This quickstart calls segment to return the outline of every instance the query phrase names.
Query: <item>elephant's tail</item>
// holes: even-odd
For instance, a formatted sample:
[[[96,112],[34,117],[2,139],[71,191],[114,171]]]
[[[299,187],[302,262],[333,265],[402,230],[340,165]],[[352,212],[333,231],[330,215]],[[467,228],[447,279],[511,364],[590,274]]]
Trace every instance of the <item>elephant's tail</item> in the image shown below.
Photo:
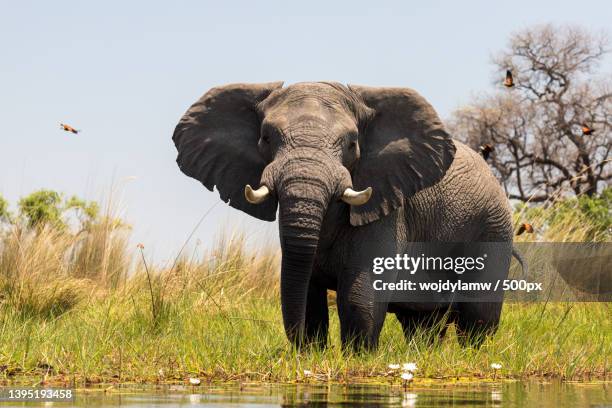
[[[517,260],[521,266],[523,274],[525,277],[528,273],[528,267],[527,263],[521,254],[516,248],[514,245],[512,248],[512,254]]]

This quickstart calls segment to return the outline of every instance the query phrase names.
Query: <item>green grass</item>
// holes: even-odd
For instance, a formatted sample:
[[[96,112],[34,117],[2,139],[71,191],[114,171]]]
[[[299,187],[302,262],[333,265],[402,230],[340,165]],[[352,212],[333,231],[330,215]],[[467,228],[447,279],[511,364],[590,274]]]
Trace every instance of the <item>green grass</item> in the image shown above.
[[[190,376],[212,381],[258,381],[273,382],[318,381],[356,382],[369,381],[400,382],[396,374],[389,375],[387,366],[391,363],[416,362],[419,368],[417,379],[469,380],[498,378],[555,377],[571,380],[609,379],[609,359],[612,349],[611,305],[602,303],[566,304],[506,304],[500,329],[479,350],[459,347],[452,329],[442,341],[432,347],[425,340],[425,332],[409,343],[403,337],[399,324],[392,315],[388,316],[377,352],[357,354],[342,352],[339,341],[339,330],[336,309],[331,307],[331,339],[328,349],[298,352],[289,346],[283,331],[278,298],[274,292],[264,295],[253,292],[243,294],[244,287],[215,288],[212,294],[192,292],[165,299],[163,314],[154,321],[151,313],[150,298],[143,284],[84,303],[55,318],[27,317],[6,306],[0,312],[1,325],[0,365],[6,366],[2,374],[9,381],[46,375],[48,381],[105,382],[152,382],[183,381]],[[501,363],[503,367],[497,374],[489,367],[492,362]],[[313,371],[311,378],[304,375],[304,370]]]
[[[393,315],[388,315],[377,351],[359,353],[345,352],[340,348],[338,319],[334,296],[330,293],[330,343],[325,350],[308,349],[298,352],[289,345],[282,326],[279,297],[279,252],[276,248],[259,251],[247,250],[242,236],[222,237],[211,252],[196,248],[185,250],[174,265],[145,265],[147,251],[129,247],[126,226],[108,214],[74,234],[66,229],[40,228],[31,231],[19,223],[0,228],[0,380],[7,382],[95,383],[102,382],[183,382],[191,376],[207,381],[314,382],[370,382],[401,383],[397,372],[388,372],[390,363],[417,362],[416,382],[488,381],[501,378],[552,377],[576,381],[609,380],[612,351],[612,305],[608,303],[505,303],[499,332],[488,338],[480,349],[459,347],[452,326],[444,339],[430,346],[427,333],[420,333],[408,343]],[[586,236],[584,219],[573,226],[565,216],[562,223],[550,221],[553,207],[534,215],[520,209],[516,216],[517,221],[534,223],[547,241],[577,241]],[[503,368],[495,373],[490,364],[501,363]],[[521,236],[521,240],[535,237]]]

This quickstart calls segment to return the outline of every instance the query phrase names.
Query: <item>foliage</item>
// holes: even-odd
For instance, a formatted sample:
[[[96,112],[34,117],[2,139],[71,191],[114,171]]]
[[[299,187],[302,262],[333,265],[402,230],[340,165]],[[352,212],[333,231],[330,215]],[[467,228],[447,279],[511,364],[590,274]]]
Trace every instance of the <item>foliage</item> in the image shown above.
[[[578,204],[581,211],[585,216],[597,229],[600,232],[610,231],[612,227],[612,187],[606,187],[599,196],[592,197],[584,196],[580,196],[578,199]]]
[[[68,211],[75,210],[79,215],[80,223],[82,227],[93,221],[98,217],[99,211],[99,205],[95,202],[88,202],[77,197],[73,196],[65,200],[60,193],[50,190],[43,189],[33,192],[27,196],[20,199],[18,204],[20,216],[24,218],[27,225],[31,228],[39,228],[47,224],[57,228],[63,228],[67,225],[64,217]]]
[[[61,213],[61,197],[59,193],[49,190],[39,190],[19,200],[19,207],[20,215],[24,217],[30,227],[34,227],[47,224],[59,225]]]
[[[89,202],[81,199],[76,196],[71,196],[65,203],[64,207],[64,211],[71,210],[71,209],[76,210],[79,214],[80,221],[83,226],[87,225],[93,221],[98,219],[100,209],[98,203],[94,201]]]

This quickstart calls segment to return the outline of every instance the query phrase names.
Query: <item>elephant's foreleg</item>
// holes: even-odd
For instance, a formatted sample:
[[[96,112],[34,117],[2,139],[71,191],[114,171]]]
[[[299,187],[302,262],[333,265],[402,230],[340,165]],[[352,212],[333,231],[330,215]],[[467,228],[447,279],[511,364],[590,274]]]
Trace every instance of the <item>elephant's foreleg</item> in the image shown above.
[[[390,292],[376,291],[373,284],[375,280],[380,279],[379,275],[373,274],[373,262],[377,258],[395,257],[398,253],[398,244],[406,241],[405,230],[397,227],[405,217],[402,208],[376,222],[355,229],[352,233],[350,251],[347,255],[342,271],[339,275],[337,293],[338,312],[340,321],[342,343],[344,347],[350,346],[356,349],[374,349],[378,344],[379,336],[382,329],[390,301],[392,297]],[[385,280],[394,281],[397,277],[397,270],[393,268],[385,271]]]
[[[307,300],[305,320],[305,343],[323,348],[327,345],[329,322],[327,295],[327,289],[323,287],[311,283],[309,287]]]
[[[344,347],[351,347],[355,350],[376,348],[387,310],[387,304],[382,302],[376,302],[374,294],[369,279],[365,278],[368,274],[364,272],[356,275],[353,279],[348,279],[339,285],[337,297],[338,311],[341,328],[341,339]]]

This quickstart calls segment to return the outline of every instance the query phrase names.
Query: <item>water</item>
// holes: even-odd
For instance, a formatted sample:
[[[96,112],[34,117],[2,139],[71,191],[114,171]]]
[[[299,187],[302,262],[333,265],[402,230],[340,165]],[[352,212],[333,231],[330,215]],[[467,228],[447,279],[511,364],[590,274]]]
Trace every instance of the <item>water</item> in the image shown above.
[[[612,390],[610,384],[575,384],[555,382],[511,382],[500,384],[456,385],[440,385],[424,387],[411,387],[405,390],[398,386],[351,385],[346,387],[341,385],[266,385],[244,384],[240,386],[211,386],[189,387],[183,386],[137,387],[131,386],[115,387],[105,392],[103,388],[83,390],[78,390],[74,404],[54,403],[46,406],[111,407],[123,406],[139,408],[143,407],[255,407],[259,408],[270,407],[425,407],[443,406],[464,407],[549,407],[553,408],[574,407],[612,407]],[[33,406],[30,404],[14,404],[0,403],[0,406]]]

